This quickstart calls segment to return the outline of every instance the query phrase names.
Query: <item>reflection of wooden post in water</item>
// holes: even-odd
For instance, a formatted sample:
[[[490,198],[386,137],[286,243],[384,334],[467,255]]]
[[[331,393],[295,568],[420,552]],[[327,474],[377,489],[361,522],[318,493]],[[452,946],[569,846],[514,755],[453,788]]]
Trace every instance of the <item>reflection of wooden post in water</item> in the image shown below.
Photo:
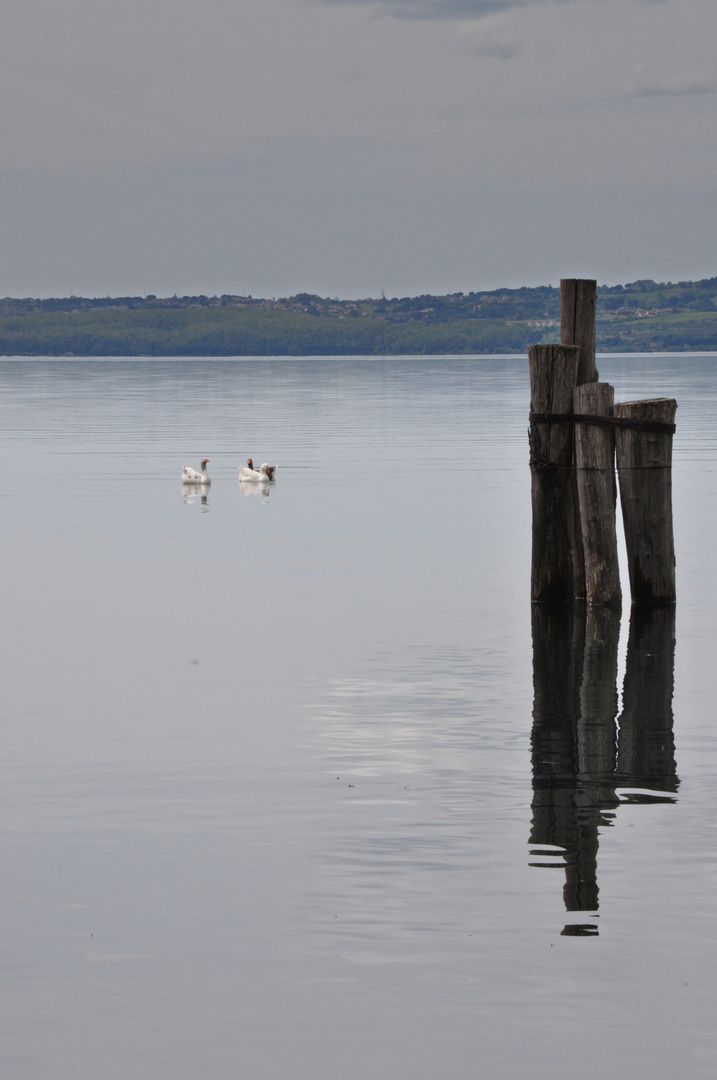
[[[613,785],[616,748],[617,693],[616,689],[619,612],[605,608],[587,610],[580,606],[555,610],[533,606],[534,703],[532,741],[533,789],[531,845],[551,845],[564,849],[565,871],[564,902],[567,911],[596,911],[598,907],[597,860],[599,826],[609,824],[611,815],[605,813],[618,805]],[[567,927],[566,933],[591,933],[595,927]],[[561,865],[553,862],[532,865]]]
[[[626,669],[623,692],[623,710],[620,720],[616,782],[618,786],[638,787],[673,793],[677,791],[679,782],[676,771],[672,702],[674,682],[675,626],[675,608],[671,606],[652,608],[633,606],[631,613]]]
[[[577,839],[574,800],[576,761],[575,735],[580,709],[580,692],[584,645],[584,620],[582,607],[548,608],[532,605],[532,618],[534,703],[531,741],[533,778],[531,845],[549,845],[564,849],[566,853],[575,850]],[[555,866],[563,863],[539,863],[532,865]],[[532,850],[531,855],[551,854]]]
[[[558,785],[573,779],[575,771],[575,727],[579,716],[585,636],[584,608],[572,605],[565,608],[533,606],[531,612],[532,618],[534,700],[532,736],[534,779],[551,796]]]
[[[620,628],[620,612],[608,609],[587,610],[582,684],[580,690],[580,714],[578,722],[578,771],[589,783],[602,784],[609,778],[611,788],[616,756],[615,727],[618,705],[617,682],[617,658]]]
[[[672,435],[677,404],[675,400],[668,398],[620,403],[615,405],[615,415],[619,418],[635,421],[644,428],[618,427],[616,437],[617,463],[632,597],[633,603],[657,604],[674,603],[676,598],[675,575],[675,558],[672,515],[671,485]]]
[[[617,656],[620,627],[620,611],[607,608],[587,608],[582,684],[580,690],[580,710],[576,727],[576,780],[575,803],[579,842],[573,859],[567,858],[565,905],[567,910],[598,910],[597,864],[598,826],[610,824],[611,815],[604,812],[615,809],[618,802],[613,783],[616,752],[616,721],[618,705],[617,684]]]
[[[532,542],[531,599],[534,603],[569,602],[585,594],[583,558],[575,475],[573,468],[573,422],[569,419],[552,422],[531,422],[529,434],[533,523]],[[542,345],[529,348],[531,400],[531,414],[571,415],[579,350],[576,346]]]
[[[533,866],[565,867],[564,903],[567,911],[598,911],[597,859],[599,828],[611,825],[618,802],[616,787],[650,788],[662,794],[626,796],[633,801],[673,801],[666,792],[674,793],[678,786],[674,749],[672,702],[674,674],[675,607],[632,607],[622,711],[617,735],[617,657],[620,623],[619,610],[584,606],[546,607],[532,605],[534,684],[532,747],[533,785],[531,855],[543,858]],[[563,934],[588,934],[597,932],[594,924],[566,925]],[[562,848],[564,863],[555,862],[556,852],[535,846]]]

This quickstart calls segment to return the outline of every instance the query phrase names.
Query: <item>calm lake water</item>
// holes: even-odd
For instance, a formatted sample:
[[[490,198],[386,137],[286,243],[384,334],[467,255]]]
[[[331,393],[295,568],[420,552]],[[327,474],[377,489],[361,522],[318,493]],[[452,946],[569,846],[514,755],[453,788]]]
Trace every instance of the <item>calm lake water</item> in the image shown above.
[[[531,617],[527,361],[523,358],[0,361],[2,675],[0,1075],[6,1080],[323,1080],[604,1077],[686,1080],[717,1075],[717,723],[716,712],[717,355],[601,357],[598,366],[620,400],[667,395],[678,399],[673,476],[678,579],[676,620],[667,615],[583,626]],[[236,467],[248,457],[280,466],[267,492],[241,490]],[[180,470],[207,455],[213,483],[206,499],[182,494]]]

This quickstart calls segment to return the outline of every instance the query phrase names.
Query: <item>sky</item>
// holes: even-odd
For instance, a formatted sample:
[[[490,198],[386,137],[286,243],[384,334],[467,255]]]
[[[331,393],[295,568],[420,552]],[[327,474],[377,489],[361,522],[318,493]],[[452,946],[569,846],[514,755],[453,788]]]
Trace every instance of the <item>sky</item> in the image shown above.
[[[559,283],[559,277],[590,277],[611,284],[645,278],[685,280],[717,275],[717,3],[713,0],[231,0],[62,0],[4,0],[0,12],[0,296],[238,294],[281,297],[304,291],[343,297],[401,296]]]

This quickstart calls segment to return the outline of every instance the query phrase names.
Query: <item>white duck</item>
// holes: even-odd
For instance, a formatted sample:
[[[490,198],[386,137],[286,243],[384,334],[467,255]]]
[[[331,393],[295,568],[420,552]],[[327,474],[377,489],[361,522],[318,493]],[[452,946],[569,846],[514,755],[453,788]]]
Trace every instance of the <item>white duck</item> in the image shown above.
[[[198,471],[188,465],[184,465],[182,469],[182,484],[203,485],[207,486],[211,484],[211,480],[207,472],[206,467],[210,459],[204,458],[201,462],[201,471]]]
[[[254,469],[252,458],[248,458],[246,466],[240,467],[240,480],[245,481],[272,481],[276,467],[263,463],[259,470]]]

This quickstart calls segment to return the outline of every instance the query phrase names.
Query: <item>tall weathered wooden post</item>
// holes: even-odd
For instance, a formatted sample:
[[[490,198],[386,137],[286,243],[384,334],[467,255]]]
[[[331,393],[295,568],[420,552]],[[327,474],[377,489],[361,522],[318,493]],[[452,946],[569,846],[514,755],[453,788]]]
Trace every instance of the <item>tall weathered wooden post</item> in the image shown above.
[[[622,598],[619,575],[616,526],[615,436],[612,422],[614,389],[609,383],[593,382],[577,387],[574,394],[576,420],[575,443],[575,459],[585,570],[587,603],[592,606],[620,607]]]
[[[572,409],[579,350],[576,346],[540,345],[529,348],[531,399],[531,412],[529,436],[533,522],[532,543],[531,600],[535,603],[567,603],[584,594],[584,571],[573,459],[573,432]]]
[[[614,407],[619,424],[616,435],[617,465],[626,542],[632,601],[638,604],[670,604],[676,602],[675,565],[671,488],[671,469],[674,422],[677,404],[674,399],[665,398],[619,403]]]
[[[597,289],[595,280],[565,279],[561,281],[561,345],[542,345],[529,348],[531,391],[530,436],[533,519],[531,598],[534,603],[567,602],[586,598],[589,606],[621,606],[615,522],[616,496],[614,465],[616,446],[618,471],[633,603],[657,605],[675,603],[675,567],[671,498],[671,455],[676,403],[672,398],[623,403],[613,407],[614,390],[608,383],[599,383],[595,359],[595,320]]]
[[[563,279],[561,283],[561,345],[534,346],[529,350],[531,387],[531,420],[530,435],[533,517],[533,546],[531,584],[531,598],[534,603],[570,602],[585,598],[586,586],[578,487],[575,468],[575,440],[574,425],[570,417],[573,412],[573,390],[582,384],[595,382],[598,377],[595,361],[595,324],[596,284],[594,280]]]
[[[561,279],[560,285],[561,297],[561,344],[566,345],[576,345],[580,350],[576,382],[577,386],[597,381],[599,376],[596,366],[596,315],[597,281],[592,279]]]

